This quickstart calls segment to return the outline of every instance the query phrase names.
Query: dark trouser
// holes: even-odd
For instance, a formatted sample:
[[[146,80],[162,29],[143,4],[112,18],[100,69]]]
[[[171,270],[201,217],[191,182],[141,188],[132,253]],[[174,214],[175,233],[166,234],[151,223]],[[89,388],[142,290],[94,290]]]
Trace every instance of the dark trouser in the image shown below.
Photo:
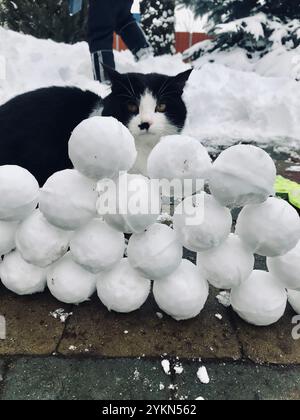
[[[150,47],[143,32],[131,13],[133,0],[90,0],[89,11],[89,23],[88,38],[90,50],[93,56],[94,64],[96,75],[99,80],[103,79],[103,75],[97,73],[104,72],[99,67],[101,62],[113,68],[115,67],[113,52],[113,33],[115,32],[120,35],[129,49],[135,54],[141,49]]]

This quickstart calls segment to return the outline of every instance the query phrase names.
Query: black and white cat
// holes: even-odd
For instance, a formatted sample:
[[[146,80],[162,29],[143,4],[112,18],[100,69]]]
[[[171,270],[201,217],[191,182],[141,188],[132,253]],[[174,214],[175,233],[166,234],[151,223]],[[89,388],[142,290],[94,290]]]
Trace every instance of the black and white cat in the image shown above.
[[[54,172],[73,167],[68,157],[68,141],[73,130],[82,120],[94,115],[113,116],[129,128],[135,138],[138,156],[134,171],[145,174],[148,155],[162,136],[178,133],[183,129],[186,120],[187,110],[182,98],[183,91],[192,69],[173,77],[157,74],[150,74],[146,75],[135,73],[121,74],[113,70],[109,70],[112,87],[112,93],[104,99],[91,92],[69,87],[53,87],[41,89],[18,96],[0,107],[0,165],[10,164],[22,166],[30,171],[37,179],[41,186]]]

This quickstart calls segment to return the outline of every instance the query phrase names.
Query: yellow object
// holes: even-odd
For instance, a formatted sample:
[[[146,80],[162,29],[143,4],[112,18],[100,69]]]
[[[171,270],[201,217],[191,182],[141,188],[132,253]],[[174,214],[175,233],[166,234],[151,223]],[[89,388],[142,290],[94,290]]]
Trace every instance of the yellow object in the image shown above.
[[[276,180],[275,187],[276,194],[281,195],[285,195],[288,199],[291,204],[296,207],[300,209],[300,184],[297,183],[281,176],[277,176]]]

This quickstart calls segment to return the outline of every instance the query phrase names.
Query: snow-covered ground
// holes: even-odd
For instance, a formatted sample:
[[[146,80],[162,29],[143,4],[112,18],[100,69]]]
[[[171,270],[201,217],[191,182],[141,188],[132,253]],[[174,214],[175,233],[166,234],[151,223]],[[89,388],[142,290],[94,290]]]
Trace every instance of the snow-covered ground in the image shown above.
[[[300,65],[299,54],[275,50],[256,63],[250,62],[242,51],[236,50],[231,53],[225,53],[200,59],[196,64],[198,68],[193,73],[185,93],[185,98],[189,113],[186,131],[209,146],[229,145],[238,140],[252,140],[262,144],[270,142],[289,148],[300,149],[300,84],[295,79],[296,72]],[[6,61],[6,75],[0,70],[0,104],[20,93],[43,86],[56,85],[73,85],[92,90],[103,95],[107,93],[107,88],[93,81],[87,43],[81,43],[71,46],[47,40],[40,40],[0,28],[0,61]],[[182,55],[153,58],[136,64],[130,52],[116,53],[117,67],[119,71],[159,72],[169,74],[175,74],[189,67],[182,62]],[[216,62],[209,62],[213,57]],[[1,54],[5,59],[1,60]]]

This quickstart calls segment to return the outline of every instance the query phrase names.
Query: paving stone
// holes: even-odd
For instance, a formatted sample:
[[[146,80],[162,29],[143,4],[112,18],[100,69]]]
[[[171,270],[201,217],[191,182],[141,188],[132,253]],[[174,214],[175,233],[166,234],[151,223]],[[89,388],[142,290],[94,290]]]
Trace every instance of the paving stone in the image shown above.
[[[150,357],[160,356],[165,353],[169,355],[190,358],[198,357],[207,358],[239,359],[241,355],[236,335],[231,323],[226,309],[216,301],[215,296],[216,292],[214,290],[205,309],[199,316],[194,319],[182,322],[178,322],[164,314],[162,320],[156,315],[160,310],[151,297],[139,311],[129,314],[118,314],[107,310],[97,298],[76,308],[73,315],[68,324],[58,350],[60,354],[69,355],[86,353],[99,356],[112,357],[136,357],[144,355]],[[224,318],[220,320],[214,316],[218,313]]]
[[[201,315],[194,319],[182,322],[178,322],[164,314],[161,320],[156,313],[161,312],[151,297],[140,311],[129,314],[118,314],[107,310],[97,298],[86,304],[80,306],[74,310],[74,314],[67,327],[58,350],[62,354],[69,355],[86,353],[109,357],[136,357],[144,355],[149,357],[160,356],[165,353],[169,355],[190,358],[194,357],[239,359],[241,355],[236,335],[231,325],[225,309],[216,301],[215,297],[211,296],[206,308]],[[214,315],[219,312],[223,317],[222,321],[218,320]]]
[[[251,364],[229,363],[210,363],[205,365],[211,382],[207,385],[202,384],[197,376],[197,371],[202,364],[198,363],[183,364],[184,371],[181,375],[177,375],[175,380],[177,389],[176,398],[183,399],[194,400],[199,397],[209,400],[300,400],[300,367],[278,367],[256,366]]]
[[[171,395],[169,388],[170,384],[170,377],[163,372],[159,361],[129,360],[91,360],[87,359],[81,360],[68,360],[51,357],[47,358],[21,359],[11,364],[9,372],[5,380],[2,395],[2,400],[145,400],[168,400]]]
[[[3,379],[4,369],[5,364],[5,360],[0,358],[0,385],[1,387],[1,383]]]
[[[69,309],[66,306],[58,302],[47,293],[39,294],[27,297],[20,297],[13,294],[0,286],[0,315],[4,316],[6,320],[7,338],[4,340],[0,340],[0,355],[41,355],[50,354],[55,351],[64,330],[64,324],[50,316],[50,312],[54,311],[59,308]]]
[[[292,324],[292,318],[296,315],[289,306],[285,315],[276,325],[265,327],[256,327],[248,324],[236,316],[235,314],[238,336],[243,349],[244,357],[258,363],[291,364],[300,364],[300,340],[294,340],[292,336],[292,330],[296,326]]]

